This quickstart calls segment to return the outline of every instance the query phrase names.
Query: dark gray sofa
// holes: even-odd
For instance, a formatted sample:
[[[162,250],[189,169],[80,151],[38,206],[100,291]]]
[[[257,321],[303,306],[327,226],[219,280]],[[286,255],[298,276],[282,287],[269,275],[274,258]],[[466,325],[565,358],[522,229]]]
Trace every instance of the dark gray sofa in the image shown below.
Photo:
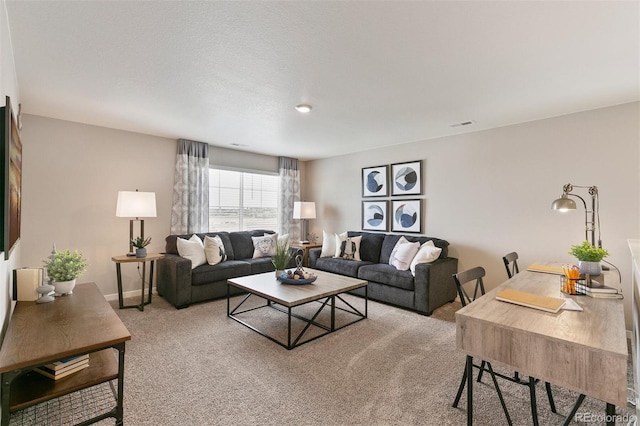
[[[451,276],[457,272],[458,258],[448,257],[448,242],[441,239],[406,235],[348,231],[348,237],[362,236],[360,247],[360,261],[329,257],[320,257],[321,247],[309,250],[309,267],[316,269],[362,279],[368,281],[368,297],[374,300],[412,310],[424,315],[431,315],[434,309],[454,300],[457,295]],[[397,242],[403,236],[410,242],[424,243],[432,239],[435,246],[442,249],[439,258],[433,262],[415,265],[415,278],[410,270],[401,271],[389,264],[390,255]],[[358,289],[352,293],[364,296],[364,289]]]
[[[157,293],[179,309],[187,307],[192,303],[225,297],[227,293],[227,279],[267,272],[276,271],[269,256],[253,259],[254,248],[252,237],[256,237],[275,233],[270,230],[252,230],[254,231],[222,232],[195,234],[203,240],[205,236],[220,236],[228,259],[215,265],[204,264],[192,269],[191,260],[179,256],[176,242],[178,237],[188,239],[194,234],[180,235],[171,235],[166,238],[165,256],[157,261]],[[231,294],[238,294],[242,292],[238,289],[231,286]],[[295,260],[291,260],[289,267],[295,267]]]

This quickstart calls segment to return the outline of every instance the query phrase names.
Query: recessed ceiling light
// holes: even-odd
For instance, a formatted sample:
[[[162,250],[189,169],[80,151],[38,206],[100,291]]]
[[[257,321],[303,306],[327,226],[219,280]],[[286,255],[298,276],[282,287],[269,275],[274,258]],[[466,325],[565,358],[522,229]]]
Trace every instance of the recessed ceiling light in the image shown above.
[[[305,104],[300,104],[295,107],[297,111],[303,113],[307,113],[311,111],[312,107],[311,105]]]

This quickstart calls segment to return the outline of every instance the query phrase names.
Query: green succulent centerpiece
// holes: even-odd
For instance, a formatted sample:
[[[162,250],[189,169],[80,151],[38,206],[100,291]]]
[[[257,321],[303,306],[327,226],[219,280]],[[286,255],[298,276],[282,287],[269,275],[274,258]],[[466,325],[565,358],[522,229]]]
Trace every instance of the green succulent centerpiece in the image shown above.
[[[579,261],[598,262],[602,261],[603,258],[609,255],[608,251],[602,248],[592,246],[588,241],[584,241],[581,245],[572,245],[569,254],[575,256]]]
[[[276,242],[276,250],[274,255],[272,255],[271,260],[276,270],[276,275],[280,271],[284,271],[292,258],[292,254],[289,248],[288,240],[284,242]]]
[[[72,251],[68,250],[61,250],[53,253],[47,258],[43,260],[44,267],[47,269],[48,276],[55,282],[70,281],[75,279],[86,271],[87,263],[82,254],[82,253],[77,250]]]
[[[599,276],[602,272],[602,267],[600,263],[604,257],[609,255],[608,251],[600,247],[593,247],[588,241],[584,241],[582,244],[576,245],[572,245],[569,254],[573,255],[579,260],[578,264],[581,274],[587,274],[591,276]]]

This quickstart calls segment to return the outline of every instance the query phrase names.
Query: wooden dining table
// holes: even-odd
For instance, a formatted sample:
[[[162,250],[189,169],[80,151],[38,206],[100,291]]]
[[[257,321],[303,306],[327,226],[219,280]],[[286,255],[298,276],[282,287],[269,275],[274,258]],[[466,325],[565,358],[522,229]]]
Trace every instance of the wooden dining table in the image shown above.
[[[622,299],[593,298],[588,296],[568,295],[561,292],[560,274],[525,270],[500,285],[456,312],[456,334],[457,348],[467,355],[467,410],[468,424],[472,424],[473,414],[473,357],[508,367],[516,371],[576,392],[580,394],[579,401],[566,420],[569,421],[586,395],[605,402],[608,419],[614,413],[615,405],[627,406],[627,365],[628,351]],[[541,296],[573,299],[583,310],[560,310],[557,314],[497,300],[496,294],[506,289],[513,289]],[[617,276],[607,271],[606,282],[617,282]]]

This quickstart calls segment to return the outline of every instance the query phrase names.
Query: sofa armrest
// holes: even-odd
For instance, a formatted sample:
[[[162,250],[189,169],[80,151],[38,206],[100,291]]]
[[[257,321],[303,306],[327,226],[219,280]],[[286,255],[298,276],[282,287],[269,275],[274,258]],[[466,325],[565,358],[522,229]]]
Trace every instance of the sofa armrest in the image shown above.
[[[311,268],[315,268],[316,264],[317,261],[320,256],[322,250],[323,249],[319,247],[317,248],[313,248],[309,249],[309,257],[308,261],[310,269]]]
[[[159,295],[163,297],[178,309],[184,308],[189,306],[191,302],[191,267],[192,263],[191,260],[172,254],[165,254],[164,257],[158,260],[157,277],[157,290]]]
[[[418,312],[425,315],[431,315],[432,311],[448,302],[455,300],[457,293],[452,275],[457,273],[458,258],[446,257],[437,260],[431,263],[424,263],[416,265],[415,272],[415,307]]]

